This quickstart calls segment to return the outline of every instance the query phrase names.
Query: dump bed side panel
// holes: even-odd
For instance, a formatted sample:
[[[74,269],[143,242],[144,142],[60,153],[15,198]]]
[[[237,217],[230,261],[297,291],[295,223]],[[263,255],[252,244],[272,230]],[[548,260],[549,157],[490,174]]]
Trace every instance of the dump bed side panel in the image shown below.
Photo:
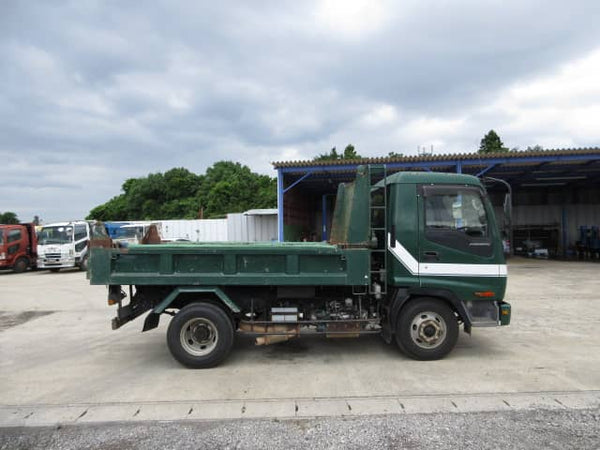
[[[218,246],[212,245],[140,245],[125,249],[93,248],[90,262],[89,275],[91,284],[118,285],[365,285],[369,285],[369,249],[341,249],[336,246],[323,244],[285,245],[269,245]]]

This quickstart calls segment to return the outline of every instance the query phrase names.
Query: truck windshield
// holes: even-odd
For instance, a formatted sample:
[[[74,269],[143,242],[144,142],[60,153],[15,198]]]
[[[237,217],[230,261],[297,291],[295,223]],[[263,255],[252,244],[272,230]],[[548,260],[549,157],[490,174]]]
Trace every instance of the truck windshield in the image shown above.
[[[4,243],[3,231],[4,230],[0,229],[0,245]]]
[[[144,227],[140,226],[138,227],[123,227],[119,230],[121,230],[121,237],[128,238],[140,238],[143,236],[144,232]]]
[[[141,239],[144,235],[144,226],[137,226],[127,225],[120,228],[119,227],[118,238],[125,239]]]
[[[43,227],[39,234],[38,238],[38,242],[40,245],[55,244],[64,244],[68,243],[73,242],[73,228],[70,226],[51,226],[47,227]]]

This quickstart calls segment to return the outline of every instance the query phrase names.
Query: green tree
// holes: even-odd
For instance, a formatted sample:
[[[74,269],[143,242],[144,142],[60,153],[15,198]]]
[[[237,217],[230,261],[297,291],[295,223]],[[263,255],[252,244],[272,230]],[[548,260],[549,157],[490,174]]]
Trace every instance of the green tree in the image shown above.
[[[532,147],[530,146],[528,146],[525,151],[542,151],[544,150],[542,146],[540,145],[536,145]]]
[[[480,144],[479,153],[499,153],[508,152],[510,149],[506,148],[498,135],[494,130],[490,130],[483,138]]]
[[[347,160],[360,159],[363,157],[357,153],[354,146],[352,144],[348,144],[344,149],[343,153],[338,153],[334,146],[329,153],[320,154],[312,159],[314,161],[323,161],[342,160],[340,159]]]
[[[92,209],[86,218],[89,220],[112,221],[110,220],[121,221],[129,220],[129,216],[127,206],[126,194],[122,194],[112,198],[107,202]]]
[[[324,153],[317,156],[312,159],[315,161],[323,161],[336,160],[340,158],[340,156],[337,152],[336,147],[333,147],[330,151],[329,153]]]
[[[403,157],[404,155],[403,153],[399,153],[391,151],[391,152],[388,153],[387,157],[392,158]]]
[[[229,161],[220,161],[207,170],[200,187],[198,196],[206,218],[222,216],[228,213],[239,212],[255,208],[268,208],[275,207],[277,203],[276,186],[276,179],[267,176],[253,173],[247,166]]]
[[[6,211],[8,212],[0,213],[0,223],[3,224],[18,224],[19,220],[17,216],[14,212]]]
[[[122,186],[123,193],[92,209],[87,218],[91,220],[142,220],[165,219],[196,219],[199,215],[199,211],[203,208],[205,217],[219,217],[231,212],[239,212],[254,208],[268,208],[277,206],[276,179],[254,173],[246,166],[228,161],[221,161],[207,169],[206,175],[197,175],[183,168],[174,168],[164,173],[154,173],[144,177],[127,179]]]
[[[357,154],[355,148],[352,144],[348,144],[344,150],[343,154],[341,159],[358,159],[362,158],[361,156]]]

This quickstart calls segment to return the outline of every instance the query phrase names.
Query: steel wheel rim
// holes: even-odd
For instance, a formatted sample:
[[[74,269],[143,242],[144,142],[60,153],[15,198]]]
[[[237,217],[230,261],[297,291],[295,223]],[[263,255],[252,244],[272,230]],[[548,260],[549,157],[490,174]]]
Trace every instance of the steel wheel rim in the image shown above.
[[[217,328],[213,322],[205,318],[195,318],[187,321],[181,329],[180,336],[180,341],[181,345],[186,352],[194,356],[204,356],[210,354],[217,346],[219,336]]]
[[[447,335],[447,329],[445,321],[442,316],[437,313],[429,311],[419,313],[413,319],[410,328],[410,335],[414,344],[423,349],[433,349],[438,347],[444,342]]]

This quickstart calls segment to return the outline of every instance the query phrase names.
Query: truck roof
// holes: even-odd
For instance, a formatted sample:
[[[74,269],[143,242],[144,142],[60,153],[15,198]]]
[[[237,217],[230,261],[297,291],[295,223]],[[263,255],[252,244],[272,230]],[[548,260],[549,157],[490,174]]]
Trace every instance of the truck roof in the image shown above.
[[[471,175],[451,173],[425,172],[400,172],[390,175],[386,179],[386,184],[421,184],[425,183],[440,184],[465,184],[477,186],[481,186],[480,180],[476,177]],[[379,187],[383,187],[383,181],[380,181],[374,186]]]
[[[77,221],[61,222],[57,222],[53,223],[43,224],[42,227],[46,227],[65,226],[73,225],[78,224],[76,225],[84,224],[88,223],[88,222],[81,220],[83,221]]]

